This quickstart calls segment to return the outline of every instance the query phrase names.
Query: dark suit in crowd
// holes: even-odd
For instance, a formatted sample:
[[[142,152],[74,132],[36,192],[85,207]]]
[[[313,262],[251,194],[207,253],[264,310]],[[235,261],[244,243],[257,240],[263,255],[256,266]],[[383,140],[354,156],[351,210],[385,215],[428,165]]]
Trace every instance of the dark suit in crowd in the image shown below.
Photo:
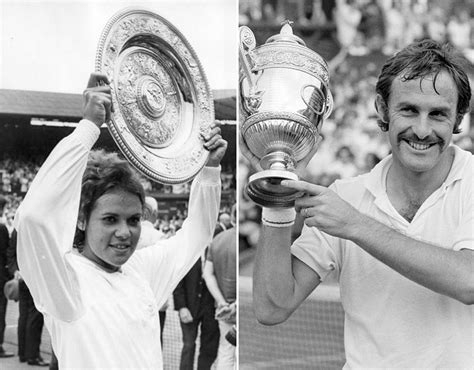
[[[10,275],[7,268],[7,250],[9,243],[9,233],[7,227],[2,223],[0,223],[0,290],[0,353],[0,357],[9,357],[12,355],[4,351],[3,346],[6,323],[6,319],[7,299],[4,294],[3,291],[5,283],[10,279]],[[0,211],[4,211],[2,208]]]
[[[192,370],[194,361],[196,342],[199,325],[201,330],[199,356],[197,370],[203,370],[210,369],[217,355],[219,340],[219,329],[217,321],[215,319],[215,302],[206,285],[202,277],[202,263],[200,258],[185,277],[179,283],[173,294],[175,310],[179,311],[182,308],[188,308],[193,318],[192,323],[184,323],[180,321],[183,338],[183,345],[180,364],[180,370]]]
[[[43,316],[36,308],[29,290],[23,279],[20,279],[19,286],[19,307],[18,330],[18,354],[21,362],[27,362],[32,365],[46,366],[47,365],[40,356],[40,352],[41,338],[44,322]],[[17,231],[13,230],[11,237],[8,254],[9,264],[8,264],[10,272],[13,275],[18,269],[16,250],[17,250]]]

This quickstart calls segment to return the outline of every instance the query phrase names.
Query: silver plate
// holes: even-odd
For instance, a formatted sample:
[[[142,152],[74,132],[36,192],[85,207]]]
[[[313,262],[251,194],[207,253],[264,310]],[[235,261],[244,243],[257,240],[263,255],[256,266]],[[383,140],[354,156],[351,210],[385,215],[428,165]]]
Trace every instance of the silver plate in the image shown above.
[[[202,67],[195,53],[183,35],[167,20],[150,11],[135,8],[122,10],[109,20],[102,33],[96,55],[96,71],[107,75],[111,83],[114,110],[108,128],[115,141],[127,159],[143,174],[155,181],[168,184],[177,184],[189,181],[199,172],[206,163],[209,153],[203,146],[203,140],[200,134],[208,132],[214,120],[213,98]]]

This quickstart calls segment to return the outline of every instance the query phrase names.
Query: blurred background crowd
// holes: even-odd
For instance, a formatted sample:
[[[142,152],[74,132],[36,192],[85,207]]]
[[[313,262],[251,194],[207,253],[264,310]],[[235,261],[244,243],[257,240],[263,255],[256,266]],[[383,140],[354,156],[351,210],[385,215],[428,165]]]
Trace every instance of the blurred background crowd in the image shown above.
[[[44,158],[30,158],[12,157],[8,155],[0,159],[0,194],[3,194],[7,199],[7,204],[4,211],[3,220],[11,234],[13,228],[13,218],[16,210],[27,191]]]
[[[352,176],[370,171],[373,166],[389,153],[390,149],[386,138],[377,125],[374,103],[376,80],[386,58],[413,41],[428,38],[453,45],[464,55],[468,74],[472,84],[474,73],[474,2],[466,0],[451,1],[431,0],[301,0],[240,0],[240,24],[251,28],[257,38],[257,46],[263,44],[269,36],[278,33],[284,20],[293,20],[293,32],[306,42],[307,46],[318,53],[329,62],[330,74],[330,89],[334,98],[334,110],[322,127],[323,142],[315,156],[308,166],[309,180],[327,187],[337,179]],[[240,250],[244,251],[254,246],[258,238],[260,223],[260,209],[249,200],[242,190],[240,202]],[[462,133],[454,136],[454,143],[474,153],[474,128],[471,122],[474,116],[467,114],[462,124]],[[239,160],[239,188],[243,189],[252,170],[242,156]]]
[[[473,3],[466,0],[450,1],[432,0],[256,0],[240,0],[240,25],[250,25],[257,22],[278,24],[287,19],[294,21],[296,25],[307,27],[315,26],[320,27],[336,27],[337,38],[342,47],[348,47],[351,54],[358,55],[366,54],[373,50],[381,49],[387,56],[415,40],[428,37],[437,41],[443,42],[448,41],[472,58],[472,19]]]
[[[0,193],[7,198],[7,202],[3,216],[3,221],[11,234],[13,228],[13,219],[17,208],[22,200],[41,165],[45,159],[41,156],[27,157],[16,156],[12,157],[7,155],[0,159]],[[167,236],[173,235],[180,227],[187,215],[187,207],[184,202],[181,208],[179,205],[171,212],[164,214],[160,217],[156,226],[161,231]],[[189,194],[191,182],[178,185],[163,185],[143,177],[142,181],[147,194],[160,194],[166,196],[177,196],[181,195],[185,197]],[[235,169],[228,163],[221,174],[222,186],[222,191],[229,195],[229,200],[222,205],[221,212],[230,213],[232,204],[235,200]]]

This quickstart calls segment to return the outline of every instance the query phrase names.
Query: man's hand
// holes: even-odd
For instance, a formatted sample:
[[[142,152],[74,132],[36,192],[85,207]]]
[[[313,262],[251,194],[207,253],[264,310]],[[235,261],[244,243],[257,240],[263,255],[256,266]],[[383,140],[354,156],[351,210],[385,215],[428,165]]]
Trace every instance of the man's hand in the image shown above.
[[[318,228],[319,230],[340,238],[349,239],[357,229],[357,225],[363,217],[361,213],[341,198],[334,192],[328,188],[303,181],[298,181],[284,180],[281,185],[303,192],[305,194],[295,200],[295,208],[303,217],[306,225]]]
[[[222,138],[221,134],[220,123],[216,120],[208,133],[202,135],[205,141],[203,146],[210,152],[208,160],[206,166],[211,167],[218,167],[226,151],[228,145],[227,141]]]
[[[221,304],[216,308],[215,317],[217,320],[224,319],[230,314],[231,310],[231,308],[228,303],[224,303],[226,304]]]
[[[106,75],[98,73],[91,73],[88,84],[83,94],[83,118],[93,122],[99,127],[105,122],[110,121],[111,111],[113,111],[112,102],[111,89],[109,85],[109,81]]]
[[[193,320],[193,318],[188,308],[184,307],[180,309],[179,310],[179,316],[182,323],[191,323]]]
[[[215,317],[217,320],[221,320],[231,322],[235,322],[236,310],[236,302],[229,304],[228,303],[219,305],[216,310]]]
[[[22,277],[19,271],[20,270],[16,270],[14,274],[14,278],[18,280],[22,280]]]

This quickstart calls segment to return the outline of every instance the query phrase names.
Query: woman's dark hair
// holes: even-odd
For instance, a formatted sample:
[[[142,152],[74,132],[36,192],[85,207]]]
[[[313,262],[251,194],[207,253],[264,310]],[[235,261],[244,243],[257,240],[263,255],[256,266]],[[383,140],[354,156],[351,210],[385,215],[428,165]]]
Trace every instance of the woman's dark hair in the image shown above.
[[[471,96],[471,91],[468,77],[464,70],[465,64],[465,60],[448,44],[443,45],[433,40],[426,39],[409,45],[387,60],[382,69],[376,85],[376,93],[381,95],[387,107],[393,80],[399,75],[403,81],[416,79],[434,75],[433,84],[433,88],[436,90],[435,84],[438,76],[441,71],[447,71],[453,79],[458,91],[457,114],[456,121],[453,129],[453,133],[460,133],[459,126],[464,115],[469,111],[469,107]],[[379,119],[378,124],[383,131],[387,131],[389,123]]]
[[[86,169],[83,175],[79,214],[79,220],[88,221],[91,213],[97,200],[106,193],[114,189],[120,189],[133,194],[137,195],[143,207],[145,197],[145,193],[140,178],[134,169],[130,166],[128,162],[120,158],[117,153],[109,153],[103,150],[97,150],[90,153]],[[76,228],[74,243],[74,247],[81,249],[84,241],[84,231]]]

